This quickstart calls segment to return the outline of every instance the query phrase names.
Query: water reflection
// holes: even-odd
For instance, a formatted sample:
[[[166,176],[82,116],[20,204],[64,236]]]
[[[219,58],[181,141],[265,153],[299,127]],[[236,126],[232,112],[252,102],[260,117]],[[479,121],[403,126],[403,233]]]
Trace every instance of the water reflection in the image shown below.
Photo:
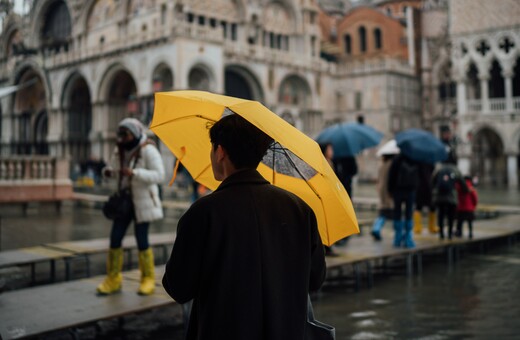
[[[428,264],[422,276],[409,279],[402,277],[379,278],[374,288],[356,293],[335,290],[324,292],[314,304],[316,317],[321,321],[332,324],[337,328],[337,339],[461,339],[465,338],[480,339],[516,339],[519,331],[517,317],[520,313],[520,305],[518,301],[518,289],[520,246],[510,248],[502,249],[503,253],[479,255],[470,255],[459,262],[450,270],[444,263]]]

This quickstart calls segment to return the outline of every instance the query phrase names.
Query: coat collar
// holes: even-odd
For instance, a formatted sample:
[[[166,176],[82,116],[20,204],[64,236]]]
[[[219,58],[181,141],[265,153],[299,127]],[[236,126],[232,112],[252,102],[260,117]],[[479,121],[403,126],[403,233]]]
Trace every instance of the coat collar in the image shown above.
[[[219,191],[226,188],[234,185],[251,184],[270,184],[256,169],[243,169],[245,170],[240,170],[227,177],[219,186],[215,191]]]

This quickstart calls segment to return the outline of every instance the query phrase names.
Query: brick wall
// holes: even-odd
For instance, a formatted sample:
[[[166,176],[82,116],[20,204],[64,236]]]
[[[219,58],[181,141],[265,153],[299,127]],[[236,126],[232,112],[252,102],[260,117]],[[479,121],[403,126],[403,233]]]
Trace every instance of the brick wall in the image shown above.
[[[508,27],[520,24],[520,0],[451,0],[450,4],[451,20],[451,34],[461,34],[470,33],[503,27]]]

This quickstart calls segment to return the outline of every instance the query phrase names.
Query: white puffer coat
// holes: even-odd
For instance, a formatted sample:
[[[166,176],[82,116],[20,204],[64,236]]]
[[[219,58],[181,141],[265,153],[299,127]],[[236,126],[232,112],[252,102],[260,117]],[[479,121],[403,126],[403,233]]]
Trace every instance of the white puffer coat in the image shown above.
[[[133,170],[133,175],[131,178],[131,189],[133,202],[135,210],[136,218],[136,223],[149,222],[163,218],[163,212],[162,203],[159,196],[159,190],[158,185],[164,181],[165,172],[163,162],[159,152],[153,144],[145,143],[140,147],[140,155],[135,166],[133,158],[129,165]],[[112,158],[112,167],[117,174],[120,167],[117,147]],[[118,180],[117,176],[113,176],[114,179]]]

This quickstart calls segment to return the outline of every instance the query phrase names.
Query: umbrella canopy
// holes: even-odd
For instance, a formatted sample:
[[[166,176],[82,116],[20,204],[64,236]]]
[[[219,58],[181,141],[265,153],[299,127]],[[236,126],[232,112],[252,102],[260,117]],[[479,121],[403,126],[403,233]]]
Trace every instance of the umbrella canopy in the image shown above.
[[[348,123],[343,123],[335,124],[326,128],[320,133],[316,139],[318,143],[331,143],[334,150],[334,157],[337,158],[352,156],[356,155],[363,150],[367,148],[373,147],[379,144],[384,134],[369,126],[364,124],[350,122]]]
[[[432,164],[447,159],[448,155],[445,145],[438,138],[428,131],[412,128],[396,134],[395,139],[399,148],[403,154],[411,159],[419,162],[430,163]]]
[[[331,245],[336,241],[354,233],[360,233],[355,213],[348,195],[324,157],[317,143],[258,102],[220,95],[202,91],[173,91],[155,94],[155,110],[150,128],[176,156],[196,181],[213,190],[220,184],[213,178],[210,156],[211,145],[209,136],[208,125],[219,120],[223,114],[234,113],[241,116],[274,139],[273,143],[257,169],[271,183],[294,193],[304,200],[315,212],[321,237],[324,244]]]
[[[400,153],[400,150],[398,146],[397,148],[397,144],[395,139],[392,139],[387,142],[381,147],[380,147],[376,153],[377,156],[382,157],[380,156],[391,155],[395,155]]]

